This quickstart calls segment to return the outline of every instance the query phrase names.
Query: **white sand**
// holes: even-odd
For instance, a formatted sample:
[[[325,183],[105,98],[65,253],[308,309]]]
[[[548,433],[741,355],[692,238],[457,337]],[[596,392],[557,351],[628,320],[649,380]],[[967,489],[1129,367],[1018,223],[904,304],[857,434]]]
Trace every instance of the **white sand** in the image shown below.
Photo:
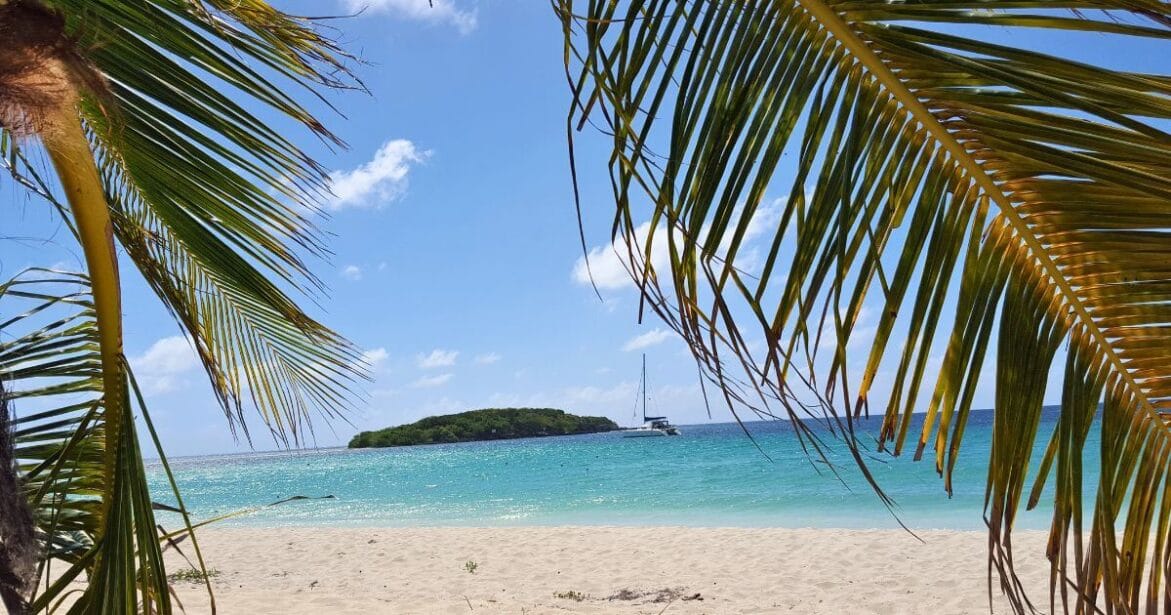
[[[349,529],[315,528],[259,529],[213,528],[202,532],[200,541],[209,567],[220,571],[213,581],[220,614],[300,613],[541,614],[546,613],[701,614],[795,613],[810,614],[940,614],[987,613],[986,536],[981,532],[925,531],[922,544],[903,531],[667,528],[531,527],[523,528],[463,528]],[[1021,533],[1015,538],[1024,579],[1042,608],[1047,607],[1047,564],[1043,556],[1044,533]],[[197,585],[180,581],[176,585],[188,613],[208,613],[207,592]],[[623,590],[651,593],[635,599],[609,599]],[[679,597],[655,602],[657,590],[671,590]],[[171,572],[186,567],[179,558],[168,562]],[[554,596],[578,591],[585,599]],[[469,560],[477,563],[474,574],[464,568]],[[1004,604],[997,600],[996,612],[1007,612]]]

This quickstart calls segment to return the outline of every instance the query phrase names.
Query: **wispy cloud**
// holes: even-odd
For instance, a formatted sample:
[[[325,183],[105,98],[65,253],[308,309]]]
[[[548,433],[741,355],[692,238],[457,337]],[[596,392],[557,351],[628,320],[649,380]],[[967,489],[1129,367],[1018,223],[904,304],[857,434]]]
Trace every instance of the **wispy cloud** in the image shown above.
[[[666,272],[669,265],[669,247],[666,227],[661,225],[652,230],[649,222],[645,222],[635,228],[632,235],[635,247],[635,254],[632,262],[625,240],[619,238],[612,243],[593,247],[588,252],[588,269],[586,258],[578,257],[571,275],[575,282],[586,285],[590,284],[592,274],[593,281],[600,290],[618,290],[635,286],[631,272],[640,276],[646,258],[645,247],[649,238],[651,242],[650,265],[655,271]],[[736,255],[736,266],[743,271],[752,271],[760,266],[757,249],[750,244],[756,239],[775,229],[787,199],[778,199],[757,208],[749,222],[741,241],[741,245]],[[722,257],[727,254],[733,238],[730,232],[718,248],[718,254]]]
[[[190,340],[184,336],[178,335],[163,338],[156,341],[141,355],[129,358],[135,375],[145,394],[150,395],[166,393],[183,388],[186,384],[185,376],[199,366],[199,361]]]
[[[623,350],[627,352],[643,349],[662,343],[671,337],[672,332],[669,330],[657,328],[646,333],[637,336],[631,339],[623,346]]]
[[[67,260],[59,260],[48,266],[48,268],[57,271],[63,271],[70,272],[83,271],[85,268],[82,262],[75,257],[73,261]]]
[[[444,373],[433,376],[422,377],[411,384],[411,387],[416,388],[432,388],[444,385],[454,376],[450,373]]]
[[[326,203],[326,208],[335,211],[350,208],[375,208],[400,198],[406,191],[408,184],[408,176],[413,164],[422,163],[429,155],[430,151],[420,151],[410,140],[397,139],[386,142],[377,152],[371,160],[351,170],[333,172],[330,176],[334,198]]]
[[[587,408],[605,408],[609,411],[618,406],[623,406],[633,400],[639,385],[635,382],[622,381],[609,387],[587,386],[573,386],[554,390],[524,394],[508,393],[496,393],[489,398],[490,403],[497,406],[561,407],[575,408],[579,406]]]
[[[382,347],[377,347],[379,348],[370,349],[363,352],[362,357],[363,361],[373,369],[377,369],[385,363],[389,356],[388,352]]]
[[[439,349],[435,349],[429,355],[419,355],[416,360],[418,367],[425,369],[431,369],[441,367],[448,367],[454,365],[460,352]]]
[[[498,362],[503,358],[500,354],[493,352],[479,355],[474,358],[474,363],[481,365],[490,365]]]
[[[348,265],[340,270],[340,275],[344,278],[351,281],[358,281],[362,279],[363,275],[363,271],[359,266],[353,265]]]
[[[452,0],[343,0],[343,4],[348,10],[356,12],[362,10],[369,14],[385,13],[399,18],[439,23],[446,23],[456,27],[459,32],[466,35],[478,26],[477,11],[462,9]]]
[[[588,253],[588,267],[586,258],[579,257],[573,271],[573,279],[580,284],[590,284],[591,278],[600,290],[615,290],[634,286],[634,282],[629,271],[631,266],[627,248],[623,240],[619,239],[612,244],[591,248]],[[657,271],[666,268],[669,255],[664,226],[655,230],[650,263]],[[645,246],[651,232],[650,223],[646,222],[635,228],[633,236],[638,246]],[[643,255],[637,254],[635,264],[643,259]]]

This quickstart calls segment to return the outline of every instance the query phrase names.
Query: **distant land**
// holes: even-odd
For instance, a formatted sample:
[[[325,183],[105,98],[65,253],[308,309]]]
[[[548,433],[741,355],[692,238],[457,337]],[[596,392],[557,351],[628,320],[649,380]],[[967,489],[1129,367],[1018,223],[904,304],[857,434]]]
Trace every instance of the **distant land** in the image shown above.
[[[583,434],[618,430],[618,425],[608,418],[600,417],[577,416],[558,409],[538,408],[494,408],[469,411],[450,415],[428,417],[410,424],[373,431],[360,432],[350,440],[349,448],[373,448],[505,439]]]

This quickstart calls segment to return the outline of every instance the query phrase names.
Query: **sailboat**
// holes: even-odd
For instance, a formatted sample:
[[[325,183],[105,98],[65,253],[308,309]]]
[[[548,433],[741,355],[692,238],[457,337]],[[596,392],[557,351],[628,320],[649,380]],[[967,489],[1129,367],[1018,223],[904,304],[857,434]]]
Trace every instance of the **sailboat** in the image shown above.
[[[642,370],[640,382],[640,388],[642,400],[642,410],[643,426],[622,430],[623,437],[655,437],[680,435],[679,429],[668,421],[667,417],[659,416],[647,416],[646,411],[647,404],[646,369],[646,359],[645,352],[642,356]]]

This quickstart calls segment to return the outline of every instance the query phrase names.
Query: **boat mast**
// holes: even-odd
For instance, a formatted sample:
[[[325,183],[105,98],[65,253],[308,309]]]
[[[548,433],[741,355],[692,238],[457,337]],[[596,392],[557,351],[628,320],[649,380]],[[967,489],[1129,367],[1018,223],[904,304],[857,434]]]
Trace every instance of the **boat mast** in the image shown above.
[[[642,411],[644,423],[647,421],[646,414],[646,375],[645,352],[642,355],[642,371],[641,378],[643,398],[642,402]]]

